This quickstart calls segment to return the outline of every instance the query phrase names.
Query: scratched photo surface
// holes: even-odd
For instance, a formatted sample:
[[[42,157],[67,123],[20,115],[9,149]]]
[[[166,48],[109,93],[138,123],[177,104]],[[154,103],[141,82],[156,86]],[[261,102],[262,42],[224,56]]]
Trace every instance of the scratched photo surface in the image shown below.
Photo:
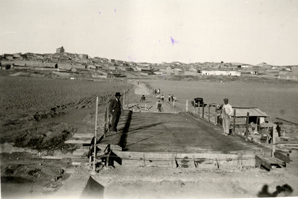
[[[166,198],[245,198],[298,196],[298,31],[298,0],[154,0],[141,1],[137,0],[63,0],[57,1],[20,0],[16,1],[0,1],[0,133],[1,199],[20,198]]]

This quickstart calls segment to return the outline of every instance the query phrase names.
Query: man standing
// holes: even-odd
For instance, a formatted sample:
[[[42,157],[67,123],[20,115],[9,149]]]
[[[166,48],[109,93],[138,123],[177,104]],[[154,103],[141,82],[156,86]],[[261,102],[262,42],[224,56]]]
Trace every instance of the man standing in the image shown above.
[[[121,113],[121,104],[120,99],[121,95],[118,91],[117,93],[116,91],[115,98],[110,101],[110,103],[109,107],[110,113],[112,116],[111,132],[112,131],[118,132],[117,131],[117,124],[118,124]]]
[[[158,112],[162,112],[162,103],[159,99],[157,103],[156,102],[156,107],[158,111]]]
[[[226,97],[224,100],[223,98],[224,104],[222,108],[222,115],[221,113],[222,119],[222,124],[224,132],[223,134],[226,136],[229,135],[229,130],[231,117],[233,113],[233,111],[232,106],[228,103],[229,101]]]

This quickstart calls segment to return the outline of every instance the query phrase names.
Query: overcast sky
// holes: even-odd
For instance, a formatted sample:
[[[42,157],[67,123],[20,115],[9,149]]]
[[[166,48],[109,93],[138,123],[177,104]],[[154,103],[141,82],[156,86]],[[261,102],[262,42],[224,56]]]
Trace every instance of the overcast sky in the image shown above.
[[[187,63],[194,62],[237,62],[253,64],[264,62],[275,65],[283,65],[298,64],[298,0],[164,0],[125,0],[121,1],[107,0],[82,1],[76,0],[65,1],[61,0],[0,0],[0,54],[21,52],[48,53],[54,53],[56,48],[64,46],[66,52],[88,54],[92,57],[101,57],[140,62],[164,62],[179,61]]]

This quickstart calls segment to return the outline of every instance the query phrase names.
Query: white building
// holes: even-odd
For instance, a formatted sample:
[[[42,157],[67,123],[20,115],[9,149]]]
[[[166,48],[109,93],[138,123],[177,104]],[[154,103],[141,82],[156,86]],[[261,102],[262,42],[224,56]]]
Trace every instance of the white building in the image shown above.
[[[231,76],[241,76],[241,72],[237,71],[218,71],[220,70],[212,71],[202,70],[201,74],[204,75],[216,75]]]

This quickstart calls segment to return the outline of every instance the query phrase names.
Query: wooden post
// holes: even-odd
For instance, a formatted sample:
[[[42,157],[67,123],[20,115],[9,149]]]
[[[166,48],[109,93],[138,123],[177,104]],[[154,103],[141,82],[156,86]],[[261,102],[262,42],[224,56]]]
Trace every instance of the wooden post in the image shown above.
[[[89,156],[89,166],[90,170],[92,165],[91,164],[91,158],[93,157]]]
[[[94,141],[94,151],[93,166],[93,172],[95,175],[95,168],[96,154],[96,150],[97,134],[97,124],[98,108],[98,96],[96,99],[96,105],[95,120],[95,126]]]
[[[242,165],[243,153],[240,151],[238,151],[238,161],[237,162],[239,170],[240,169],[242,169]]]
[[[202,117],[204,120],[204,105],[203,103],[202,110]]]
[[[246,142],[248,140],[248,136],[249,130],[248,131],[249,123],[249,112],[247,112],[246,123]]]
[[[109,110],[110,112],[109,107],[108,105],[107,110],[107,132],[109,132],[110,128],[109,130],[110,126],[110,114]]]
[[[271,157],[274,157],[275,149],[276,139],[275,135],[277,134],[276,129],[276,124],[273,125],[272,141],[272,146]]]
[[[186,100],[186,112],[188,112],[188,100]]]
[[[124,90],[123,97],[122,101],[123,99],[123,110],[125,106],[125,88]]]
[[[257,117],[257,132],[260,133],[260,117]]]
[[[103,137],[105,137],[107,132],[108,123],[107,122],[107,108],[106,108],[104,116],[104,133]]]
[[[234,109],[233,120],[233,133],[235,136],[236,132],[235,133],[236,126],[236,109]]]
[[[173,107],[175,107],[175,100],[173,100]]]
[[[127,100],[127,107],[129,107],[129,90],[128,88],[127,98],[126,102]]]
[[[145,112],[147,110],[147,106],[145,101]]]
[[[208,120],[210,123],[210,103],[208,106]]]
[[[215,125],[217,125],[217,112],[215,108],[215,115],[214,113],[215,117]]]

